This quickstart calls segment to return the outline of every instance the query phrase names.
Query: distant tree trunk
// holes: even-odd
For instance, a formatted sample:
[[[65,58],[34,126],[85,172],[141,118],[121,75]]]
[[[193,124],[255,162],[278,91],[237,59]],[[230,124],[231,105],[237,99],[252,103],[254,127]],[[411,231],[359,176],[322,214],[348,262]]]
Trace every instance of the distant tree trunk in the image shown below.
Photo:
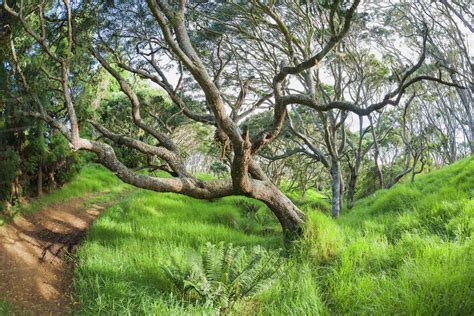
[[[355,191],[357,181],[358,177],[358,171],[357,171],[355,166],[352,166],[350,172],[351,172],[348,186],[347,199],[348,205],[347,205],[350,210],[353,207]]]
[[[415,159],[414,165],[413,163],[411,178],[411,183],[414,183],[415,181],[415,176],[423,172],[425,165],[425,160],[423,159],[423,155],[421,152]],[[417,172],[416,168],[415,168],[418,161],[422,162],[421,163],[420,171],[419,169]]]
[[[42,164],[40,161],[37,174],[37,195],[40,196],[43,194],[43,175]]]
[[[359,174],[360,167],[362,162],[362,159],[366,154],[373,144],[366,145],[366,147],[363,151],[363,140],[368,129],[364,129],[363,122],[363,117],[359,115],[359,137],[357,147],[351,146],[354,153],[354,163],[351,163],[350,158],[348,161],[348,165],[350,170],[350,174],[348,188],[347,201],[347,205],[350,210],[353,207],[356,188],[357,183]],[[372,135],[375,139],[375,134],[373,131]]]
[[[474,153],[474,121],[471,115],[469,115],[469,121],[470,135],[470,139],[468,139],[469,144],[470,148],[470,152],[472,156]]]
[[[11,217],[13,215],[11,211],[11,203],[10,205],[9,201],[4,200],[0,200],[0,210],[2,214],[8,217]]]
[[[17,175],[15,178],[14,184],[14,188],[13,192],[14,198],[17,202],[18,201],[20,200],[21,192],[20,176]]]
[[[470,153],[474,155],[474,117],[472,112],[473,106],[473,102],[472,91],[474,90],[474,86],[471,81],[470,83],[466,84],[468,89],[465,90],[457,88],[456,90],[465,109],[466,113],[466,118],[469,128],[469,134],[465,136],[467,136],[468,144],[469,142]],[[461,83],[458,78],[457,73],[451,73],[450,78],[455,82],[459,84]],[[474,68],[472,63],[469,63],[470,67],[469,67],[471,78],[474,76]]]
[[[416,172],[416,167],[418,162],[419,156],[416,152],[413,157],[413,163],[411,169],[411,183],[414,183]]]
[[[371,115],[368,116],[371,127],[371,131],[373,139],[374,147],[374,161],[376,173],[379,181],[379,187],[382,188],[384,187],[384,180],[383,173],[378,161],[379,161],[379,146],[374,126]]]
[[[49,172],[48,173],[48,177],[49,181],[48,185],[50,185],[50,187],[55,188],[59,185],[57,183],[56,181],[55,174],[54,170]]]
[[[330,172],[332,181],[332,215],[335,219],[339,216],[341,208],[341,188],[342,184],[341,181],[340,166],[339,162],[335,161],[333,161],[330,168]]]
[[[342,174],[342,170],[343,169],[339,168],[340,186],[339,206],[339,209],[342,210],[343,203],[345,190],[345,184],[344,179]]]

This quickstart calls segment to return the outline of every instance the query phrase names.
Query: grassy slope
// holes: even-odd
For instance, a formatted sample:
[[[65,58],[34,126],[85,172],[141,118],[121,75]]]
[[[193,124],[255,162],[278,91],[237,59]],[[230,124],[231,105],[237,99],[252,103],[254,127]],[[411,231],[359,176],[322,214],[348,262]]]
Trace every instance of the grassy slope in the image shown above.
[[[359,202],[351,212],[341,217],[337,226],[332,222],[324,228],[314,220],[313,228],[318,227],[327,234],[329,238],[322,238],[325,251],[334,254],[334,258],[321,273],[323,280],[322,284],[328,306],[339,313],[390,313],[431,315],[436,314],[474,314],[474,158],[469,158],[443,169],[418,177],[414,185],[398,185],[389,190],[383,190]],[[340,234],[333,234],[340,229]]]
[[[27,214],[38,210],[48,205],[58,202],[63,202],[69,199],[83,196],[87,194],[105,192],[112,194],[118,193],[128,186],[115,177],[114,175],[99,165],[86,165],[72,180],[59,189],[44,195],[42,197],[30,200],[27,204],[20,205],[15,211],[17,215]],[[0,215],[0,226],[8,220]]]
[[[415,185],[399,185],[358,202],[353,210],[336,221],[311,207],[325,207],[320,195],[314,194],[300,201],[310,216],[305,236],[288,256],[284,274],[278,278],[271,288],[237,307],[239,314],[290,315],[337,313],[362,314],[400,313],[405,314],[474,314],[474,205],[472,200],[474,187],[474,159],[470,158],[430,174],[418,177]],[[84,314],[205,314],[213,312],[209,307],[181,303],[161,267],[171,262],[182,265],[194,259],[206,241],[216,242],[223,241],[250,247],[259,244],[269,248],[281,248],[283,244],[278,225],[264,207],[256,202],[257,213],[249,212],[243,198],[227,198],[212,202],[196,200],[173,194],[159,194],[146,191],[138,191],[127,200],[109,209],[94,225],[85,243],[78,253],[78,264],[75,273],[76,290]]]
[[[168,296],[172,286],[161,267],[164,264],[174,263],[181,264],[196,257],[197,251],[208,241],[214,242],[223,241],[237,245],[250,246],[260,244],[272,249],[282,245],[282,238],[277,225],[269,215],[261,214],[265,209],[252,216],[255,224],[247,224],[248,217],[240,212],[235,203],[239,198],[232,197],[213,202],[197,200],[174,194],[158,194],[141,190],[128,200],[109,209],[93,226],[84,245],[80,249],[78,254],[79,262],[76,270],[76,288],[85,314],[100,314],[111,311],[121,314],[153,313],[160,314],[179,313],[185,308]],[[266,235],[257,230],[262,230],[258,222],[268,222],[266,229],[272,231]],[[197,307],[188,309],[197,312],[207,310]]]

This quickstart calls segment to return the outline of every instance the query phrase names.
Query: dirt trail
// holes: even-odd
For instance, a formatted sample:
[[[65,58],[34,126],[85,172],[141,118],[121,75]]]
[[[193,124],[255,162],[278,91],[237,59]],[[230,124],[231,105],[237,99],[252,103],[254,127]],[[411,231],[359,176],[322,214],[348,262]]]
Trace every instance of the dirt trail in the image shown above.
[[[89,227],[102,211],[114,203],[109,199],[105,202],[94,202],[94,198],[100,196],[97,194],[73,199],[48,206],[28,216],[16,219],[12,222],[0,228],[0,300],[10,301],[21,314],[44,315],[70,315],[75,308],[76,303],[72,301],[72,261],[68,260],[68,256],[83,239]]]

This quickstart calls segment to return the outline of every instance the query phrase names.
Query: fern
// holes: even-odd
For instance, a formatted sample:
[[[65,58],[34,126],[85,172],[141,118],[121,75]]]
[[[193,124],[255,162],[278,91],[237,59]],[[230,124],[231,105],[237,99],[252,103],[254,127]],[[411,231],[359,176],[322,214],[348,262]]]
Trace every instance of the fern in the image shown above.
[[[196,299],[208,306],[218,307],[219,311],[225,314],[229,312],[237,301],[251,297],[268,287],[282,267],[282,259],[277,252],[270,252],[261,247],[256,247],[249,251],[243,247],[235,247],[231,244],[220,243],[216,244],[206,243],[202,253],[200,262],[192,264],[190,270],[182,270],[175,267],[164,267],[165,271],[185,299]]]

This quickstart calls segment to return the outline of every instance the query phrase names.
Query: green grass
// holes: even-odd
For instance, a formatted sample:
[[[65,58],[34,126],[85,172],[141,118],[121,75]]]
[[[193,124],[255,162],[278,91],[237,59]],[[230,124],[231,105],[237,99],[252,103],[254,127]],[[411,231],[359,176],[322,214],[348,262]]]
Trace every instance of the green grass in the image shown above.
[[[13,304],[10,302],[4,300],[0,300],[0,315],[12,315],[14,314],[13,309]]]
[[[15,217],[16,216],[27,214],[34,212],[42,208],[55,203],[63,202],[72,198],[81,197],[89,194],[106,192],[112,194],[118,193],[125,189],[130,187],[122,182],[115,176],[103,167],[99,165],[92,164],[86,166],[68,183],[59,189],[44,195],[38,198],[32,199],[27,202],[18,206],[14,210]],[[2,217],[0,214],[0,226],[7,222],[8,218]],[[108,195],[101,198],[111,198]],[[101,200],[100,195],[96,199]]]
[[[270,288],[236,306],[235,314],[280,315],[367,314],[474,315],[474,159],[470,158],[440,170],[418,177],[415,184],[400,184],[389,190],[380,191],[358,202],[350,212],[346,210],[339,220],[334,220],[325,214],[322,196],[315,192],[302,199],[295,195],[291,197],[307,211],[309,219],[304,237],[285,253],[284,272],[278,277]],[[198,255],[207,241],[215,243],[222,241],[245,247],[261,245],[271,250],[284,247],[281,230],[269,211],[262,204],[242,198],[232,197],[209,202],[172,194],[159,194],[141,190],[132,193],[131,197],[112,207],[94,224],[83,246],[79,249],[75,279],[76,294],[81,303],[81,314],[156,315],[205,315],[217,313],[215,308],[183,301],[173,288],[162,267],[172,263],[185,266],[198,259]]]
[[[187,305],[172,298],[173,286],[161,266],[173,263],[185,265],[190,260],[196,259],[198,252],[208,241],[214,243],[222,241],[240,246],[262,245],[268,248],[281,247],[283,239],[276,222],[271,216],[259,215],[259,212],[269,212],[262,206],[257,204],[258,210],[256,214],[248,214],[239,209],[242,205],[243,198],[230,197],[214,202],[197,200],[174,194],[159,194],[140,190],[127,200],[109,209],[93,226],[86,241],[78,253],[79,261],[75,272],[76,288],[84,314],[100,314],[112,311],[118,314],[179,314],[184,311],[200,313],[211,311],[204,307]],[[249,225],[260,222],[266,225]],[[272,227],[271,233],[267,233],[268,227]],[[255,203],[250,200],[243,203]]]
[[[443,169],[418,177],[414,185],[408,184],[398,185],[391,189],[377,192],[372,196],[358,202],[352,211],[342,216],[338,221],[339,226],[343,231],[343,243],[334,243],[332,252],[337,254],[330,265],[322,270],[323,288],[328,306],[336,313],[371,314],[419,314],[423,315],[474,314],[474,211],[473,205],[474,175],[474,159],[470,158]]]

